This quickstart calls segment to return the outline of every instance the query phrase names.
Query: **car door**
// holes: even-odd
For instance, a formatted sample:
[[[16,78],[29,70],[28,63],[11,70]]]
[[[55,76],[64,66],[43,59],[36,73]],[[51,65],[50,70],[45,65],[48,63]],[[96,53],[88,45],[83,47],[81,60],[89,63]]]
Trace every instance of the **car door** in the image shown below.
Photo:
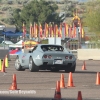
[[[25,57],[23,59],[24,63],[24,67],[27,67],[29,64],[29,59],[31,55],[32,57],[33,52],[36,50],[37,46],[36,46],[31,50],[32,51],[28,53],[23,55]]]
[[[22,65],[25,67],[27,63],[26,62],[26,58],[27,54],[25,52],[22,56]]]

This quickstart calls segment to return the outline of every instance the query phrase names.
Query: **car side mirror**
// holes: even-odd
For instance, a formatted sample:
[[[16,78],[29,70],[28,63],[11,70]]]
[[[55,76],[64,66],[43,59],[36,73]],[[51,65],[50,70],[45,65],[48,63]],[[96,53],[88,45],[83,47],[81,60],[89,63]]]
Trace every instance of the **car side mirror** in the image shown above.
[[[29,53],[33,52],[29,50]]]

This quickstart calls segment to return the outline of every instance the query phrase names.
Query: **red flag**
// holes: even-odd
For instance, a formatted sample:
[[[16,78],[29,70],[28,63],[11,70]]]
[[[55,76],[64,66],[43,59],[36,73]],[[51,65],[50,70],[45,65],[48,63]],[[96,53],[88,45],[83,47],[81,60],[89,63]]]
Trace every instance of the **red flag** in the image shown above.
[[[56,23],[55,28],[55,36],[58,37],[58,27]]]
[[[50,37],[53,37],[53,28],[51,23],[50,26]]]
[[[26,28],[23,22],[23,37],[25,37],[26,33]]]
[[[48,37],[49,33],[48,35],[49,29],[48,31],[49,27],[47,23],[46,26],[46,37]]]
[[[58,37],[62,37],[62,24],[60,24],[59,33],[58,32]]]
[[[32,26],[32,35],[31,33],[33,39],[34,35],[34,26]]]
[[[64,23],[65,31],[64,30],[65,34],[65,37],[68,37],[68,24]]]
[[[69,28],[68,37],[72,38],[72,28],[69,24]]]
[[[46,37],[46,24],[45,22],[44,29],[44,37]]]
[[[73,30],[73,36],[75,39],[76,35],[76,27],[74,25]]]
[[[42,37],[42,33],[43,29],[42,31],[42,25],[40,23],[39,28],[39,33],[40,37]]]
[[[36,26],[36,37],[38,37],[38,28],[39,28],[37,24],[36,24],[35,28]]]
[[[48,37],[49,33],[48,35],[49,31],[49,27],[47,23],[45,23],[44,33],[45,37]]]
[[[50,24],[50,37],[54,37],[54,32],[52,24]]]
[[[85,34],[83,32],[82,26],[82,23],[80,21],[79,25],[80,23],[80,31],[79,29],[80,33],[80,38],[84,36],[81,35]]]
[[[35,38],[38,37],[38,26],[34,21],[34,36]]]
[[[30,22],[30,38],[32,38],[32,24]]]
[[[36,35],[36,33],[35,22],[34,23],[33,28],[34,32],[33,33],[33,37],[37,36]]]

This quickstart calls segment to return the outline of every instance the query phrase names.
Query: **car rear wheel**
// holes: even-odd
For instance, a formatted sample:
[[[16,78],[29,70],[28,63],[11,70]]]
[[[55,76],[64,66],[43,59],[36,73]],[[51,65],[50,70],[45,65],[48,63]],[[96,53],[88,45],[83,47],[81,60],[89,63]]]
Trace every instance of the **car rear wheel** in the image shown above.
[[[71,68],[71,72],[74,73],[75,71],[76,65],[75,65]]]
[[[29,68],[30,72],[38,72],[39,70],[39,66],[37,66],[35,65],[33,60],[32,57],[30,57],[29,62]]]
[[[26,69],[23,69],[20,63],[19,58],[20,57],[16,57],[15,64],[15,69],[18,71],[24,71]]]
[[[71,72],[74,73],[75,72],[76,64],[76,63],[72,66],[67,66],[69,67],[65,69],[66,74],[67,73]]]

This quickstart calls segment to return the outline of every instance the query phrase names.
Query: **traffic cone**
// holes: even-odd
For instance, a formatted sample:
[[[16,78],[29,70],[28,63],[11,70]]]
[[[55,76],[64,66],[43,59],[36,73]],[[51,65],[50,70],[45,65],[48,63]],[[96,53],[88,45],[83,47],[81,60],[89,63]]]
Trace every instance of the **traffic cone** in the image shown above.
[[[81,91],[78,91],[78,95],[77,100],[82,100],[82,96]]]
[[[82,70],[86,70],[86,66],[85,61],[83,63]]]
[[[56,88],[54,98],[53,100],[61,100],[61,96],[60,85],[60,81],[57,81],[56,86]]]
[[[61,74],[60,84],[60,88],[65,88],[64,76],[65,75]]]
[[[0,58],[0,72],[2,69],[2,62]]]
[[[5,72],[5,60],[3,59],[2,67],[1,72]]]
[[[19,90],[17,88],[16,75],[17,74],[13,74],[13,79],[12,86],[11,84],[10,90]]]
[[[9,66],[8,61],[8,56],[6,54],[5,59],[5,67],[8,67]]]
[[[100,85],[100,73],[98,71],[97,73],[96,84],[96,85]]]
[[[70,87],[74,87],[73,83],[72,72],[70,72],[69,75],[68,81],[68,85],[66,86]]]

